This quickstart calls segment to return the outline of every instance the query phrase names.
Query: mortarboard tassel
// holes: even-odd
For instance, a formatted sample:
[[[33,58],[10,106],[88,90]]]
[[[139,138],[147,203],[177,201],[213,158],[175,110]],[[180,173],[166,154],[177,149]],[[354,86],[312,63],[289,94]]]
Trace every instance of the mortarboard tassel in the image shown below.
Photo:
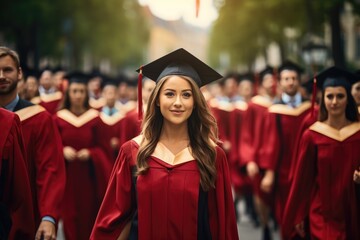
[[[138,120],[141,121],[143,117],[142,99],[142,67],[141,65],[140,70],[138,76]]]
[[[315,116],[314,115],[315,103],[317,92],[317,81],[315,77],[314,76],[313,83],[312,92],[311,107],[311,117]]]
[[[200,1],[201,0],[195,0],[196,2],[196,17],[198,17],[199,13]]]

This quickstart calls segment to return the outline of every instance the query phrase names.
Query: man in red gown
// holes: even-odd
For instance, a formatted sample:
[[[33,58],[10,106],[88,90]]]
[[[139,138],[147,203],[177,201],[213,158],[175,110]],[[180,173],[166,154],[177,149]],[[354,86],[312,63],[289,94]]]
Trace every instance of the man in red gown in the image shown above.
[[[282,94],[277,102],[269,108],[265,123],[265,131],[263,136],[269,144],[264,144],[262,158],[263,166],[265,169],[265,174],[262,183],[262,189],[266,192],[274,191],[275,197],[275,216],[278,222],[281,223],[283,212],[288,196],[290,188],[290,184],[289,175],[294,153],[296,149],[296,139],[298,135],[299,126],[310,110],[311,103],[303,98],[299,92],[301,68],[290,61],[285,61],[279,69],[279,83],[282,90]]]
[[[26,221],[29,219],[33,219],[33,209],[30,185],[27,172],[27,168],[23,154],[25,152],[21,132],[19,118],[14,114],[1,108],[0,109],[0,133],[1,131],[0,138],[0,239],[28,239],[33,239],[35,235],[35,227],[33,221]],[[0,68],[0,77],[4,76]],[[2,90],[3,83],[0,87]]]
[[[3,84],[1,89],[0,104],[9,110],[17,113],[21,120],[22,130],[25,145],[27,162],[29,170],[29,177],[32,190],[34,205],[35,224],[38,228],[36,236],[38,240],[42,236],[46,239],[54,239],[56,236],[56,226],[59,214],[58,210],[64,193],[65,185],[65,166],[63,158],[61,139],[58,131],[49,113],[42,107],[19,98],[16,87],[17,83],[22,77],[22,73],[18,56],[16,52],[6,47],[0,47],[0,67],[3,71],[2,80]]]

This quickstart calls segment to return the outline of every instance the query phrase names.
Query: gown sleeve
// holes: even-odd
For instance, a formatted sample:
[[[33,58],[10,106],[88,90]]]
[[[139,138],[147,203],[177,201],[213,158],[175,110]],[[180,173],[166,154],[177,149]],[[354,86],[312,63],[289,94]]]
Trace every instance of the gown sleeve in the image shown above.
[[[39,203],[38,205],[41,218],[45,216],[52,216],[57,222],[59,215],[59,208],[65,189],[66,176],[65,167],[62,148],[63,149],[60,135],[54,121],[53,121],[49,113],[44,113],[41,120],[43,124],[38,129],[36,143],[36,170],[37,198]]]
[[[25,151],[21,135],[20,120],[15,116],[16,124],[13,124],[8,136],[8,140],[5,145],[5,149],[9,149],[4,152],[2,157],[8,161],[6,172],[8,180],[5,181],[4,186],[4,192],[3,199],[1,199],[9,208],[12,220],[12,227],[10,231],[9,239],[34,239],[35,233],[35,226],[33,221],[25,221],[30,219],[34,219],[33,210],[33,203],[32,201],[30,184],[27,169],[23,155]],[[4,163],[2,167],[4,167]]]
[[[228,166],[225,153],[221,148],[217,147],[217,157],[216,161],[217,173],[217,177],[215,185],[215,189],[209,191],[209,212],[211,233],[214,240],[217,239],[228,239],[235,240],[239,238],[237,228],[233,198],[231,188],[229,169]]]
[[[121,148],[113,169],[104,198],[97,216],[90,239],[100,239],[104,240],[109,239],[117,239],[129,223],[136,208],[135,194],[133,190],[132,175],[133,157],[132,151],[134,151],[133,147],[131,147],[131,142],[126,142]]]
[[[294,177],[292,185],[290,191],[289,197],[285,208],[283,222],[283,236],[288,240],[294,232],[294,227],[302,221],[308,216],[310,205],[311,198],[316,176],[316,147],[312,139],[310,130],[306,130],[304,133],[298,149],[298,157],[296,170],[294,173]]]

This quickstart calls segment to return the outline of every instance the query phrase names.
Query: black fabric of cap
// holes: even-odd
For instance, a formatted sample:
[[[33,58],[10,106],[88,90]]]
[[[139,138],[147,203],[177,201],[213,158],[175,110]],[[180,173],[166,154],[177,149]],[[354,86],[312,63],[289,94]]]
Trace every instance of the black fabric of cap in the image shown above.
[[[184,49],[180,48],[152,62],[147,64],[136,70],[138,73],[141,69],[143,75],[156,82],[162,78],[166,76],[173,75],[180,75],[189,77],[193,79],[197,84],[200,87],[217,80],[223,77],[220,74],[206,64]]]

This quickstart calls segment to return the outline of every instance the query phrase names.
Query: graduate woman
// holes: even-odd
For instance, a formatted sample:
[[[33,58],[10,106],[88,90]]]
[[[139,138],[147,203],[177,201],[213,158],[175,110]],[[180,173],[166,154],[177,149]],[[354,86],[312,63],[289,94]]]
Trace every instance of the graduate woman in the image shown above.
[[[207,106],[199,87],[221,78],[219,74],[195,57],[183,49],[179,49],[151,63],[142,67],[142,73],[149,78],[155,80],[157,84],[150,97],[143,123],[141,135],[123,144],[111,175],[107,190],[92,232],[91,239],[221,239],[238,239],[238,235],[227,161],[224,152],[217,145],[216,123]]]
[[[357,175],[360,165],[360,126],[356,104],[351,94],[351,83],[356,80],[352,74],[344,70],[335,67],[331,67],[318,75],[316,79],[322,88],[323,94],[319,112],[319,120],[309,127],[303,134],[298,151],[298,160],[288,202],[285,210],[283,228],[285,239],[291,239],[297,234],[303,237],[307,235],[312,239],[360,239],[360,186]]]
[[[102,123],[97,110],[91,109],[88,102],[89,98],[86,84],[87,76],[83,74],[74,72],[68,75],[69,86],[65,94],[63,106],[62,110],[58,111],[55,116],[55,120],[60,132],[64,148],[63,150],[66,166],[66,175],[67,179],[64,198],[62,202],[61,211],[61,216],[64,226],[65,238],[68,240],[81,240],[89,239],[93,225],[105,191],[108,178],[111,171],[111,162],[100,147],[101,134],[99,131]]]

